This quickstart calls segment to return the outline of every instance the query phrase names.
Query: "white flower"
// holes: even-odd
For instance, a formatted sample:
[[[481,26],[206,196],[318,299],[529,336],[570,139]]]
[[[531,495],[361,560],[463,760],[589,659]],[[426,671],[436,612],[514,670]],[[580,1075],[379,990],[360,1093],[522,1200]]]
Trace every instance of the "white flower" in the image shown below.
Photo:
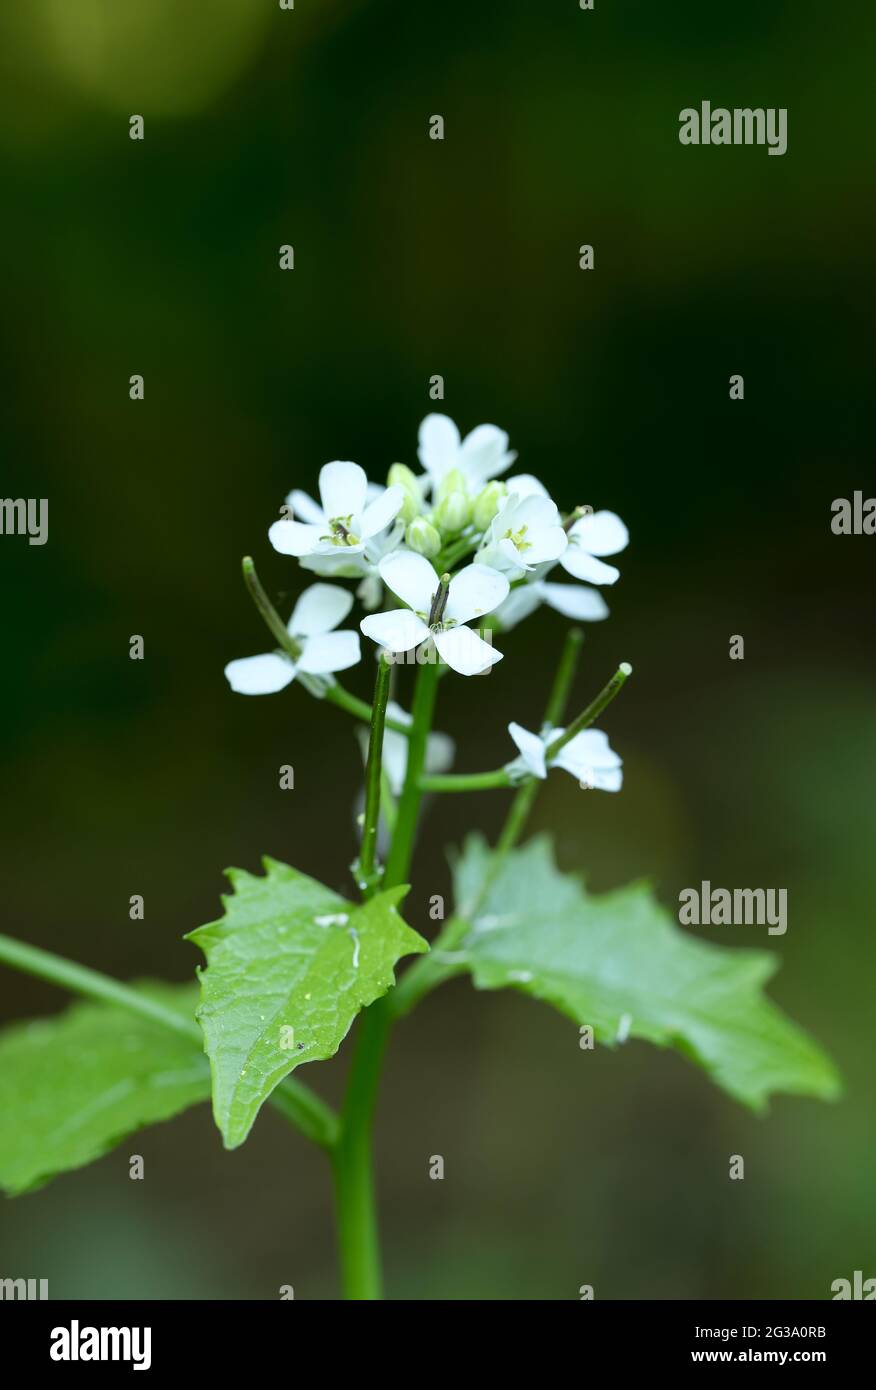
[[[478,560],[514,578],[534,570],[537,565],[556,562],[567,548],[568,541],[555,504],[548,496],[534,491],[526,493],[511,491],[491,523],[482,549],[477,556]]]
[[[297,490],[290,494],[293,507],[304,520],[279,520],[269,528],[269,541],[280,553],[298,558],[313,555],[342,556],[340,563],[364,551],[367,542],[389,527],[403,506],[405,492],[398,486],[386,488],[369,502],[369,484],[364,470],[356,463],[338,461],[323,465],[319,475],[321,508],[306,494]]]
[[[577,579],[597,584],[614,584],[619,577],[620,571],[613,566],[605,564],[596,557],[615,554],[623,550],[629,542],[629,533],[622,520],[613,512],[604,510],[580,517],[571,527],[568,534],[568,546],[559,561],[565,570]]]
[[[458,428],[448,416],[430,413],[422,422],[419,431],[418,456],[433,486],[437,487],[446,474],[455,468],[462,474],[471,491],[480,491],[489,480],[506,471],[516,457],[516,452],[508,450],[508,434],[493,425],[486,424],[475,427],[462,441]]]
[[[431,563],[423,556],[406,550],[399,550],[381,560],[379,571],[385,585],[409,607],[368,616],[360,622],[361,632],[389,651],[404,652],[417,648],[431,636],[440,655],[449,666],[464,676],[478,674],[502,658],[502,654],[465,625],[471,618],[479,618],[491,612],[509,593],[509,583],[504,576],[484,565],[471,564],[450,580],[442,612],[433,615],[433,605],[440,588],[439,577]],[[430,632],[430,616],[434,626]]]
[[[387,727],[384,732],[382,767],[393,795],[400,795],[406,775],[408,754],[408,738],[395,730]],[[428,773],[441,773],[447,771],[452,765],[455,749],[454,740],[447,735],[439,732],[433,732],[428,735],[424,770]],[[408,727],[413,723],[411,715],[395,702],[391,701],[387,704],[386,716]],[[367,758],[369,731],[361,727],[358,732],[363,758]]]
[[[542,779],[546,779],[548,767],[559,767],[567,771],[583,785],[611,792],[618,792],[622,785],[622,759],[611,749],[606,733],[595,729],[585,729],[573,737],[557,754],[549,765],[546,760],[546,750],[564,734],[563,728],[552,729],[542,735],[538,735],[513,722],[507,728],[520,753],[520,757],[507,765],[507,770],[514,776],[530,774]]]
[[[356,664],[360,658],[359,636],[354,630],[333,631],[349,612],[353,603],[353,595],[335,586],[317,583],[311,586],[299,597],[286,629],[301,648],[299,657],[294,660],[284,653],[272,652],[232,661],[225,666],[225,673],[233,692],[254,695],[277,692],[291,683],[297,674],[322,675],[346,669]]]

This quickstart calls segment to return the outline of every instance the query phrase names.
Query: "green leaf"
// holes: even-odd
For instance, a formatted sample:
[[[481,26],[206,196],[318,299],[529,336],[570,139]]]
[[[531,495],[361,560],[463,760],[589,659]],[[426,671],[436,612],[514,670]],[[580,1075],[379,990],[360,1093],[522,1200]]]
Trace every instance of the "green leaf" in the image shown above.
[[[301,1063],[330,1058],[337,1051],[358,1012],[387,991],[394,983],[394,967],[399,957],[428,950],[428,944],[401,920],[395,906],[408,890],[402,886],[377,895],[358,907],[313,879],[284,864],[264,858],[264,878],[234,869],[226,871],[235,892],[222,898],[225,916],[188,934],[207,956],[207,968],[201,971],[202,1002],[198,1012],[212,1069],[214,1117],[228,1149],[245,1141],[258,1111],[279,1082]]]
[[[118,1006],[90,1003],[77,1003],[55,1017],[13,1025],[0,1034],[0,1184],[9,1195],[17,1195],[97,1159],[138,1128],[169,1118],[210,1096],[209,1069],[195,1035],[191,1042],[157,1023],[151,1023]],[[192,1021],[197,1000],[197,987],[144,983],[136,988]]]
[[[509,855],[478,909],[460,947],[477,988],[491,989],[511,986],[552,1004],[579,1024],[593,1026],[595,1039],[613,1047],[625,1035],[676,1048],[703,1067],[717,1084],[753,1110],[765,1110],[768,1095],[777,1091],[834,1099],[842,1088],[836,1071],[826,1054],[761,992],[778,965],[776,957],[766,952],[715,946],[684,933],[642,883],[596,897],[589,896],[576,878],[560,874],[554,864],[549,839],[540,836]],[[489,864],[490,852],[481,837],[472,837],[454,870],[458,903],[474,903]]]

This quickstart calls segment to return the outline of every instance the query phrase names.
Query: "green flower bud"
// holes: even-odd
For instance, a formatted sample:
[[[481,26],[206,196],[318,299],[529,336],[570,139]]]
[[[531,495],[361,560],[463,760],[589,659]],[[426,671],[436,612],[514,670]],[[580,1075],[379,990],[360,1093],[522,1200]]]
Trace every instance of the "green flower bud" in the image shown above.
[[[390,467],[387,477],[387,486],[400,486],[406,496],[401,510],[399,514],[403,521],[410,522],[421,513],[423,500],[420,485],[416,477],[410,468],[402,463],[393,463]]]
[[[430,559],[437,555],[441,549],[441,536],[434,526],[423,517],[416,517],[407,527],[405,538],[408,546],[416,552]]]
[[[498,512],[500,504],[507,494],[507,486],[499,480],[495,480],[486,485],[475,501],[473,509],[473,520],[477,531],[484,531]]]
[[[452,493],[459,492],[467,496],[467,485],[466,480],[461,470],[454,468],[446,474],[436,488],[434,495],[434,500],[437,505]]]
[[[436,508],[433,517],[435,523],[443,534],[454,535],[463,529],[468,523],[471,517],[471,504],[467,495],[460,491],[452,491],[446,495]]]

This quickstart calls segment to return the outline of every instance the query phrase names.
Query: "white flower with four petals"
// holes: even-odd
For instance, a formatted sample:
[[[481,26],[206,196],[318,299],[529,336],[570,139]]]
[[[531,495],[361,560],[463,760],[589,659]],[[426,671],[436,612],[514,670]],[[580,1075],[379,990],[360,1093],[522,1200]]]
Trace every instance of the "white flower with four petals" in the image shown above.
[[[462,474],[471,493],[479,492],[489,480],[505,472],[517,456],[515,451],[508,451],[508,434],[490,423],[477,426],[463,440],[455,423],[447,416],[440,414],[430,414],[422,421],[419,431],[418,457],[426,472],[426,479],[435,489],[449,472],[456,469]]]
[[[324,465],[319,475],[320,506],[305,493],[295,490],[290,496],[292,506],[304,520],[285,519],[274,522],[269,531],[269,539],[274,548],[282,554],[300,558],[307,556],[334,557],[338,563],[363,554],[367,544],[392,524],[404,503],[404,490],[396,486],[380,490],[369,502],[369,484],[364,469],[352,462],[336,461]]]
[[[477,556],[479,561],[515,578],[530,572],[541,564],[557,562],[569,545],[556,505],[547,495],[536,492],[521,493],[511,491],[490,524],[483,547]],[[515,481],[510,480],[509,489]]]
[[[423,556],[407,550],[399,550],[381,560],[379,571],[384,584],[405,603],[407,607],[367,616],[360,623],[361,632],[392,653],[412,651],[431,638],[443,661],[462,675],[474,675],[480,673],[502,658],[502,654],[466,625],[470,620],[488,615],[507,597],[510,587],[507,578],[484,564],[471,564],[450,580],[444,603],[439,602],[440,613],[433,612],[441,589],[440,579],[431,563]]]
[[[620,792],[623,779],[621,758],[610,748],[607,734],[597,729],[585,729],[573,737],[548,764],[546,758],[547,750],[566,732],[561,728],[554,728],[540,736],[513,722],[508,725],[508,730],[520,753],[520,757],[507,765],[507,770],[514,775],[530,774],[540,779],[546,779],[549,767],[559,767],[568,772],[582,785],[610,792]]]
[[[300,655],[295,660],[283,652],[272,652],[230,661],[225,668],[225,674],[233,691],[248,695],[274,693],[288,686],[298,674],[325,675],[350,668],[361,659],[359,635],[353,630],[333,631],[349,613],[353,603],[353,595],[340,587],[318,583],[311,586],[299,597],[287,626],[290,635],[300,648]]]

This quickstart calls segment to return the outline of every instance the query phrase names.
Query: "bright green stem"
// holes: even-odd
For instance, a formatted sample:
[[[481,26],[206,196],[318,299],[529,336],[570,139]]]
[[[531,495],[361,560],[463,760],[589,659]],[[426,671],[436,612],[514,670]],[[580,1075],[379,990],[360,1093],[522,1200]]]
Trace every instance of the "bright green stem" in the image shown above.
[[[332,1153],[340,1260],[344,1297],[351,1300],[376,1300],[383,1296],[372,1152],[372,1125],[382,1059],[386,1047],[391,1019],[385,995],[365,1010],[360,1022],[342,1111],[340,1137]]]
[[[295,661],[301,656],[301,647],[292,637],[264,590],[251,557],[247,556],[242,559],[242,570],[244,581],[258,611],[280,647]]]
[[[89,968],[4,935],[0,935],[0,960],[18,970],[57,985],[75,994],[118,1006],[175,1032],[203,1046],[203,1035],[196,1022],[119,981]],[[307,1088],[288,1077],[273,1093],[271,1101],[306,1137],[325,1147],[331,1147],[337,1137],[338,1119],[332,1110]]]
[[[513,784],[505,768],[493,771],[470,774],[443,774],[425,775],[420,778],[420,790],[438,792],[462,792],[486,790],[507,787]]]
[[[382,1287],[372,1151],[372,1125],[382,1060],[394,1014],[386,995],[370,1006],[361,1017],[341,1118],[341,1133],[333,1154],[340,1259],[345,1298],[355,1300],[381,1299]],[[412,856],[422,793],[419,785],[434,711],[439,669],[437,657],[419,668],[413,703],[405,781],[397,810],[395,829],[383,881],[384,888],[399,886],[407,880]]]
[[[364,898],[372,897],[378,885],[379,877],[375,862],[382,787],[382,762],[386,709],[390,688],[391,666],[381,653],[379,660],[372,711],[371,727],[365,773],[365,801],[362,839],[358,867],[359,878]]]
[[[458,561],[476,549],[481,539],[480,533],[464,537],[450,544],[444,552],[438,557],[437,564],[439,570],[452,570]]]
[[[591,726],[607,706],[611,703],[632,673],[632,667],[627,663],[622,663],[614,675],[594,699],[568,727],[560,738],[550,744],[546,752],[546,762],[550,764],[560,750],[564,747],[581,731]]]
[[[544,722],[554,726],[558,724],[562,718],[570,695],[584,638],[583,631],[579,628],[572,628],[567,632],[564,644],[545,711]]]
[[[294,662],[301,656],[301,647],[291,635],[270,600],[259,578],[251,557],[247,556],[242,559],[242,570],[245,584],[259,613],[280,647]],[[322,698],[344,710],[363,722],[370,725],[372,721],[372,707],[351,694],[333,677],[315,677],[299,672],[298,679],[316,698]],[[387,726],[408,737],[409,727],[393,719],[386,719]],[[385,661],[381,655],[381,665]]]

